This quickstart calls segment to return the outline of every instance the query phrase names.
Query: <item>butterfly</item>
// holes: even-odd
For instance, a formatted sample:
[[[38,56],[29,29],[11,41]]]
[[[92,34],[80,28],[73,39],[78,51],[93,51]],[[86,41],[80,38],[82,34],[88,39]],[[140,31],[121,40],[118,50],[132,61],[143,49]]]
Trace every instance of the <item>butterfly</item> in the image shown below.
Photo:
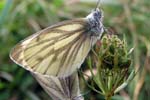
[[[40,74],[38,73],[32,73],[32,74],[43,88],[52,99],[53,100],[84,100],[83,97],[83,96],[84,95],[80,94],[79,81],[78,74],[76,70],[75,72],[67,77],[63,77],[47,76],[49,77]]]
[[[39,73],[44,75],[48,75],[61,77],[65,77],[71,75],[78,67],[79,69],[81,65],[85,59],[93,45],[97,42],[96,41],[100,39],[104,31],[104,27],[102,22],[103,20],[103,15],[102,10],[101,10],[97,8],[91,12],[87,17],[70,20],[58,23],[40,31],[34,34],[19,42],[12,50],[10,54],[10,57],[15,63],[32,72]]]

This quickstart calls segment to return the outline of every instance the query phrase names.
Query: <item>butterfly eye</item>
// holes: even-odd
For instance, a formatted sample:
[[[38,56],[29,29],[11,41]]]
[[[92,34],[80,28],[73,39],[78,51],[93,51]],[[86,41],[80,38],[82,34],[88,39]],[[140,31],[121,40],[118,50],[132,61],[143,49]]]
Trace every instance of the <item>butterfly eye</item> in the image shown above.
[[[94,17],[97,17],[98,15],[96,11],[94,14]]]

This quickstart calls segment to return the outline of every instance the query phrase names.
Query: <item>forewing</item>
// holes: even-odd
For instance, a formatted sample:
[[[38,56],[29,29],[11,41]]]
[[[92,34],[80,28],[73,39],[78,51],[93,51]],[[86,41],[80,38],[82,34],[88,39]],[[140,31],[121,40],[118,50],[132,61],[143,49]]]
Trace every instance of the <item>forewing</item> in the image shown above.
[[[13,60],[14,61],[28,70],[39,73],[48,75],[61,76],[67,76],[69,75],[79,67],[80,67],[88,53],[91,47],[92,38],[86,33],[86,28],[88,27],[87,23],[85,19],[77,19],[79,20],[74,20],[63,22],[43,30],[33,35],[22,41],[18,44],[16,46],[12,51],[10,55]]]

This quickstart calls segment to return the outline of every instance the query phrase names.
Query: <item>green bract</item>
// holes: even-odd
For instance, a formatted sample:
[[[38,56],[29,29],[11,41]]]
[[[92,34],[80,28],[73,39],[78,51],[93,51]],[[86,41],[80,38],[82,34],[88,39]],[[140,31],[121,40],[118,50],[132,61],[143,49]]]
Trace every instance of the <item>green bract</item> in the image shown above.
[[[131,50],[128,53],[127,46],[125,40],[121,40],[115,35],[104,35],[100,43],[97,43],[101,45],[96,45],[91,54],[88,58],[88,66],[89,66],[92,77],[92,84],[95,83],[98,87],[100,89],[97,89],[93,86],[95,85],[89,85],[92,89],[101,94],[105,96],[107,100],[109,100],[114,94],[122,89],[132,80],[135,75],[134,69],[130,74],[129,69],[129,68],[131,64],[131,60],[130,56]],[[94,74],[93,69],[94,68],[96,68],[96,74]]]

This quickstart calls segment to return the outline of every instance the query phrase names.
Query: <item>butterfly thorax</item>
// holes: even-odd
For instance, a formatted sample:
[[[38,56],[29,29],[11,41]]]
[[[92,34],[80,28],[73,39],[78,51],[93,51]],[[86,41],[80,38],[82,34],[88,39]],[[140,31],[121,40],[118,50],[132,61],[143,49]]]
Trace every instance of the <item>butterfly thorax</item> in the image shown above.
[[[99,40],[101,36],[104,31],[104,27],[102,23],[103,16],[102,11],[100,11],[97,7],[97,9],[91,12],[86,18],[88,20],[89,28],[88,26],[88,31],[90,35],[95,36],[96,36]]]

